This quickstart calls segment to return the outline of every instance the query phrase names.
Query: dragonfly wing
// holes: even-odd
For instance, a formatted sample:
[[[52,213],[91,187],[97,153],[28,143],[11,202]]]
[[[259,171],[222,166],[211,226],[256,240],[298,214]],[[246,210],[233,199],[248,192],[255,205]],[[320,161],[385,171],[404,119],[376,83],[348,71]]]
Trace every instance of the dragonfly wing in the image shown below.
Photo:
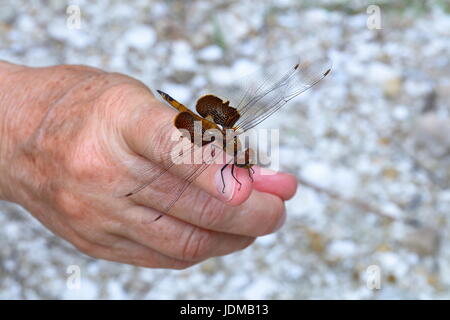
[[[213,87],[206,91],[219,97],[224,101],[229,102],[229,106],[237,109],[239,115],[237,120],[233,124],[234,128],[239,128],[245,131],[257,125],[282,107],[287,102],[315,85],[329,73],[331,68],[331,62],[328,58],[322,57],[309,56],[302,59],[298,55],[277,61],[264,63],[265,67],[260,68],[239,80],[233,81],[231,85]]]
[[[263,72],[263,81],[245,90],[245,94],[238,104],[237,108],[241,116],[234,126],[245,131],[251,129],[277,111],[289,101],[315,85],[328,75],[331,69],[331,62],[327,59],[320,59],[313,61],[306,60],[304,61],[294,61],[284,66],[276,66],[276,70],[269,68]]]
[[[196,164],[190,165],[185,172],[181,179],[181,183],[177,182],[174,186],[173,191],[168,198],[169,200],[164,203],[163,207],[163,212],[167,213],[180,198],[184,193],[199,176],[208,168],[212,161],[217,157],[219,153],[214,154],[210,152],[210,148],[214,146],[208,145],[202,151],[204,158],[200,164]]]
[[[189,142],[189,147],[181,153],[177,154],[176,158],[167,159],[167,165],[158,165],[144,161],[138,160],[132,169],[134,185],[125,188],[122,186],[116,196],[130,197],[147,188],[151,188],[155,196],[151,199],[155,201],[154,205],[163,213],[167,213],[173,206],[196,178],[223,152],[217,152],[217,147],[211,144],[201,147],[195,145]]]
[[[170,210],[192,184],[210,165],[222,152],[212,152],[214,145],[210,144],[204,147],[195,147],[195,153],[194,157],[202,159],[193,164],[175,164],[173,167],[174,170],[182,170],[183,174],[182,175],[178,174],[176,178],[170,175],[172,170],[166,171],[164,175],[157,179],[157,183],[149,185],[149,186],[156,195],[157,207],[160,210],[161,214],[157,219],[159,219],[162,215],[167,214]],[[156,221],[154,219],[150,221],[143,221],[144,223]]]
[[[158,163],[151,162],[146,159],[139,157],[130,163],[123,163],[128,170],[126,177],[119,182],[114,192],[114,197],[128,197],[137,193],[151,184],[162,176],[168,171],[177,163],[189,162],[189,156],[192,152],[192,144],[187,138],[181,138],[178,144],[172,144],[171,151],[167,152],[162,151],[158,152]]]

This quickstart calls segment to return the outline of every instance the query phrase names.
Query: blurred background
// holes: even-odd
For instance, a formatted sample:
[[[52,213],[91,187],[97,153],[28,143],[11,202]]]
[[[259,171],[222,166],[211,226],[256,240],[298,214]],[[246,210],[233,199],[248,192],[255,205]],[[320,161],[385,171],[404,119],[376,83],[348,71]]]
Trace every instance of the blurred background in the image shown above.
[[[93,259],[82,254],[48,231],[19,206],[0,201],[0,298],[163,299],[339,299],[450,298],[450,241],[449,236],[450,182],[450,4],[448,0],[350,1],[332,0],[310,1],[287,0],[257,1],[174,1],[114,1],[13,0],[0,2],[0,59],[32,66],[45,66],[57,64],[84,64],[134,76],[153,89],[155,85],[187,104],[195,100],[195,92],[209,84],[217,85],[239,76],[244,68],[259,65],[259,61],[304,52],[327,54],[333,61],[333,71],[321,84],[291,102],[275,116],[265,122],[265,128],[280,128],[281,168],[296,175],[300,182],[298,193],[288,204],[288,220],[278,233],[258,239],[254,245],[241,252],[207,261],[190,269],[179,271],[146,269]],[[68,265],[79,265],[81,272],[81,289],[75,290],[66,287]],[[380,274],[380,289],[373,283],[374,270]],[[79,8],[80,26],[73,18]]]

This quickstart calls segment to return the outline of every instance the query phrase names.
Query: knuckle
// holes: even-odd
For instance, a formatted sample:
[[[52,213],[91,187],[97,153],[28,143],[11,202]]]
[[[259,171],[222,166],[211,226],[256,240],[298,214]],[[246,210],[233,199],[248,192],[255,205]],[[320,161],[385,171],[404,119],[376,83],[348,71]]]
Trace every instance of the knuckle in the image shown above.
[[[97,181],[103,178],[101,174],[105,171],[101,169],[107,167],[105,163],[100,163],[100,157],[98,157],[96,152],[89,151],[87,146],[85,148],[82,144],[78,149],[76,153],[69,157],[66,163],[66,168],[68,173],[73,177],[77,179],[85,182],[90,181]]]
[[[203,260],[209,256],[211,249],[211,235],[209,231],[203,230],[197,227],[193,227],[186,235],[182,241],[182,248],[180,256],[181,260],[190,261],[198,261]]]
[[[69,216],[70,218],[81,219],[85,217],[85,212],[79,202],[75,197],[73,193],[67,192],[64,190],[58,190],[53,192],[53,203],[55,207],[58,211],[63,213]]]
[[[99,181],[109,181],[111,173],[114,169],[114,164],[108,156],[109,154],[109,150],[106,144],[102,143],[103,141],[90,130],[93,128],[88,127],[77,136],[63,155],[61,164],[67,176],[76,181],[80,181],[84,183],[93,183],[98,184]]]
[[[109,106],[113,105],[128,106],[130,102],[136,102],[136,100],[148,99],[148,97],[152,95],[151,93],[145,85],[139,81],[120,74],[109,74],[107,77],[109,82],[108,87],[102,92],[101,99]]]
[[[159,162],[165,161],[165,157],[163,154],[174,150],[179,142],[180,140],[176,138],[179,137],[179,133],[177,129],[173,125],[171,119],[166,121],[162,121],[154,124],[155,132],[159,133],[152,136],[151,142],[152,148],[158,151],[163,151],[155,154],[152,156]],[[138,123],[143,127],[149,124],[144,121]]]
[[[203,199],[203,204],[200,209],[199,216],[199,224],[204,227],[208,229],[218,229],[222,230],[227,229],[227,223],[226,219],[229,215],[226,214],[225,210],[225,206],[219,201],[212,197],[208,196]],[[202,203],[199,201],[195,203]]]

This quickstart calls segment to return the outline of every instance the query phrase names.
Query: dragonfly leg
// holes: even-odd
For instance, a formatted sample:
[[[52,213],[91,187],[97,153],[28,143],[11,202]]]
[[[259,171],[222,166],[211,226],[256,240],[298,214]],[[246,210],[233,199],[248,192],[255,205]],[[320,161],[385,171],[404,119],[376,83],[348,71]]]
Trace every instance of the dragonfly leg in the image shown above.
[[[225,164],[221,169],[221,177],[223,185],[222,193],[225,193],[225,184],[223,175],[223,171],[225,170],[228,165],[229,164]]]
[[[239,184],[239,190],[238,188],[239,192],[242,186],[242,183],[237,179],[234,173],[235,165],[233,164],[232,166],[231,173],[233,177],[238,184]]]
[[[255,172],[253,168],[251,166],[248,170],[248,174],[252,182],[254,182],[253,175]]]

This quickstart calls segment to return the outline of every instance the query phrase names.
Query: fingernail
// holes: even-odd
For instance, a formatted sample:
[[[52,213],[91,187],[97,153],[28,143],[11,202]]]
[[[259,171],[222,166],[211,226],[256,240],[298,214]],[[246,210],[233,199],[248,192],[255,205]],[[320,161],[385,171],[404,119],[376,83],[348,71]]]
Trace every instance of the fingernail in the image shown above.
[[[265,168],[261,167],[260,169],[259,167],[258,174],[262,176],[273,175],[275,175],[279,172],[268,168]]]
[[[218,194],[226,201],[230,201],[233,197],[235,188],[235,183],[234,179],[230,179],[229,176],[231,176],[231,173],[228,167],[222,171],[221,169],[217,170],[215,178],[215,181]]]

